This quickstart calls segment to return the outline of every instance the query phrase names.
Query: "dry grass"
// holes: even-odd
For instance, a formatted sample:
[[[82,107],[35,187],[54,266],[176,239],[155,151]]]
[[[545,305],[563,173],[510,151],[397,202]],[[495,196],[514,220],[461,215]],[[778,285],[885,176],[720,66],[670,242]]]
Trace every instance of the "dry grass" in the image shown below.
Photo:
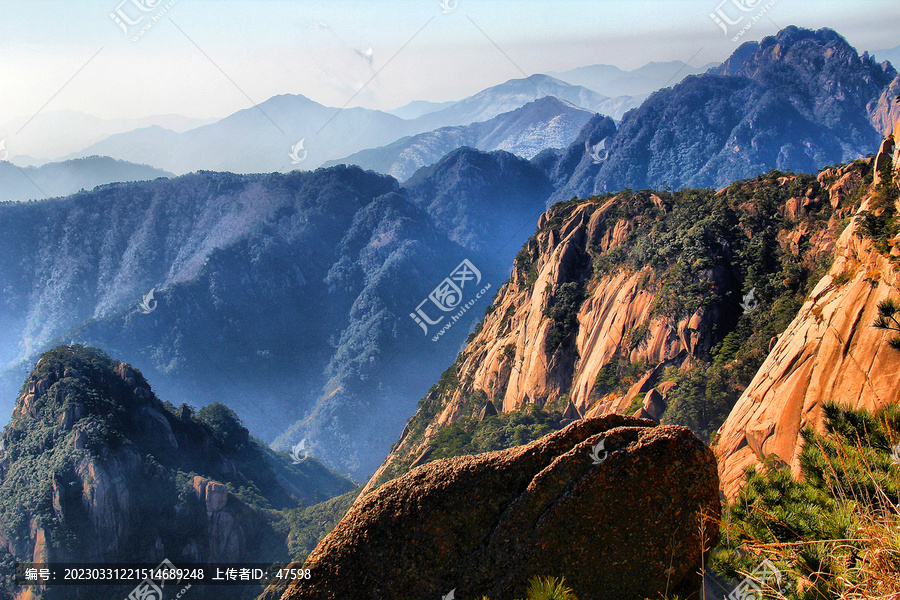
[[[900,599],[900,506],[897,499],[900,486],[900,466],[895,464],[886,446],[897,444],[897,411],[895,407],[872,416],[840,423],[825,436],[807,431],[803,462],[804,480],[798,483],[790,479],[784,468],[771,467],[765,475],[749,473],[748,487],[729,509],[721,524],[726,542],[718,549],[717,566],[724,566],[731,576],[747,576],[751,566],[767,559],[777,565],[782,575],[782,585],[766,585],[764,597],[777,599],[816,600]],[[727,513],[738,514],[738,518],[727,518]]]

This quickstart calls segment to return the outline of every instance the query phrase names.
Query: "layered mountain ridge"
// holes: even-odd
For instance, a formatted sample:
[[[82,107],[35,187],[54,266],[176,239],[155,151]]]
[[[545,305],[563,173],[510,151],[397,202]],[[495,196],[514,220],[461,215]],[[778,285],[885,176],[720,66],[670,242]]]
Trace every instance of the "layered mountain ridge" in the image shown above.
[[[65,158],[100,155],[156,166],[180,175],[197,170],[221,170],[243,173],[282,171],[292,168],[312,169],[362,150],[384,146],[404,137],[431,131],[443,127],[465,125],[490,119],[546,96],[553,96],[587,110],[620,114],[638,103],[607,97],[582,87],[566,83],[545,75],[534,75],[528,78],[514,79],[481,91],[448,107],[407,120],[386,112],[355,107],[342,109],[327,107],[299,94],[284,94],[272,97],[256,106],[239,111],[218,121],[183,132],[177,132],[154,126],[112,135]],[[302,162],[292,162],[291,151],[299,141],[303,151],[296,155]]]
[[[488,154],[464,151],[433,171],[445,200],[455,208],[456,224],[436,213],[414,190],[401,189],[392,178],[345,167],[283,175],[237,175],[206,172],[169,180],[110,185],[59,200],[0,206],[2,238],[0,276],[6,287],[2,302],[4,386],[10,398],[42,349],[74,340],[103,348],[130,361],[152,377],[162,398],[201,404],[225,400],[254,432],[284,449],[308,437],[311,451],[363,479],[377,466],[414,404],[465,338],[476,313],[468,313],[437,343],[431,342],[409,315],[465,259],[478,268],[482,286],[499,285],[504,269],[544,205],[548,189],[530,184],[541,177],[539,170],[507,153]],[[464,172],[475,163],[483,179],[450,180],[449,171]],[[484,234],[458,235],[459,222],[482,222]],[[372,432],[366,423],[376,413],[382,417],[383,429]],[[484,213],[478,199],[507,209]],[[419,369],[410,376],[398,377],[414,359]],[[340,415],[357,414],[360,420],[330,418],[335,409]],[[508,179],[522,177],[522,186],[505,186]],[[417,184],[428,190],[427,177]]]
[[[50,198],[60,196],[68,195],[80,189],[92,189],[97,186],[114,182],[150,180],[162,177],[171,177],[171,173],[145,165],[141,165],[99,156],[90,157],[43,164],[39,167],[19,167],[7,161],[0,161],[0,202]]]
[[[785,329],[832,260],[838,238],[860,202],[864,178],[871,177],[871,159],[839,167],[827,178],[776,172],[732,184],[717,193],[709,190],[623,192],[555,205],[541,217],[537,231],[518,254],[510,281],[501,289],[475,335],[423,401],[390,455],[370,482],[370,487],[428,459],[435,434],[450,424],[477,418],[487,403],[505,413],[533,406],[577,417],[619,413],[636,414],[690,427],[708,439],[724,420],[766,356],[773,339]]]
[[[823,166],[866,156],[880,141],[889,109],[884,102],[884,92],[898,85],[897,72],[889,63],[878,64],[866,54],[861,55],[832,29],[813,31],[791,26],[759,42],[746,42],[725,63],[706,74],[689,76],[680,83],[652,94],[641,106],[625,115],[615,134],[591,143],[605,142],[597,159],[585,150],[577,172],[565,170],[557,175],[555,201],[624,189],[724,186],[736,180],[775,169],[814,172]]]
[[[407,180],[421,167],[432,165],[442,157],[461,146],[469,146],[485,151],[502,150],[530,159],[548,148],[567,148],[593,114],[570,103],[549,95],[508,113],[504,113],[486,121],[460,126],[443,128],[402,139],[380,148],[367,149],[336,161],[327,161],[324,166],[339,164],[355,164],[364,168],[391,175],[401,181]]]

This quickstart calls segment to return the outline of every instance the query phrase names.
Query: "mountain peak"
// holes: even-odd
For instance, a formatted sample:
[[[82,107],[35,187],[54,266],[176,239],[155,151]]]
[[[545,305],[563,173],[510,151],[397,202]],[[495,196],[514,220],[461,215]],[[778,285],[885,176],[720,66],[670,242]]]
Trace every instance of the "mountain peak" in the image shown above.
[[[92,347],[60,346],[43,354],[23,387],[11,421],[2,434],[0,503],[7,508],[0,522],[0,546],[20,560],[47,562],[53,561],[122,562],[169,558],[174,561],[260,561],[288,553],[282,536],[270,527],[273,511],[296,506],[299,499],[315,500],[349,490],[353,483],[328,471],[314,458],[297,465],[252,438],[233,410],[215,402],[195,412],[184,403],[179,411],[157,399],[140,371]]]
[[[719,68],[710,70],[712,74],[746,77],[767,88],[783,101],[789,103],[805,117],[814,119],[830,128],[865,128],[867,105],[880,94],[896,75],[893,67],[880,65],[867,54],[860,55],[842,36],[830,29],[813,30],[790,26],[762,40],[758,45],[744,44]]]
[[[876,66],[874,59],[860,57],[855,48],[848,43],[844,38],[832,29],[824,28],[815,31],[795,26],[788,26],[773,36],[768,36],[759,42],[745,42],[720,66],[709,71],[715,74],[750,77],[756,79],[768,68],[775,64],[788,64],[811,75],[822,72],[823,66],[832,66],[850,59],[855,62],[862,60],[870,62],[872,67]]]
[[[103,418],[109,416],[119,416],[139,411],[146,406],[163,411],[163,406],[153,393],[141,372],[124,363],[112,359],[100,350],[77,345],[69,346],[60,346],[43,354],[20,392],[13,415],[13,423],[19,423],[23,420],[33,419],[62,424],[66,430],[81,416],[94,415]],[[94,389],[105,401],[79,394],[78,390],[87,387]],[[56,388],[57,393],[49,393]]]

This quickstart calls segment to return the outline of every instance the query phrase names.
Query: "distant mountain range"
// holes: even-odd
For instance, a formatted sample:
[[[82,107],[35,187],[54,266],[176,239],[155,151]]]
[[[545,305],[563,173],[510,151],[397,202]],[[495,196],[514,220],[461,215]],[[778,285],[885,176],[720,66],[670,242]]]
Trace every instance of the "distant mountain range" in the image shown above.
[[[502,84],[488,88],[474,95],[457,102],[447,108],[434,112],[425,114],[416,120],[421,131],[429,131],[440,127],[473,123],[487,120],[496,116],[516,109],[530,102],[548,96],[552,96],[589,111],[602,113],[618,118],[628,110],[640,104],[640,99],[624,97],[614,98],[600,94],[582,86],[573,85],[547,75],[538,74],[523,78],[510,80]]]
[[[584,110],[609,115],[617,119],[642,102],[651,91],[664,84],[673,83],[698,70],[676,61],[672,63],[652,63],[630,72],[606,65],[595,65],[562,73],[558,79],[545,74],[511,80],[459,101],[439,102],[415,101],[391,111],[377,111],[358,108],[341,110],[326,107],[299,95],[276,96],[259,105],[218,120],[204,120],[172,115],[161,115],[139,119],[103,119],[74,111],[49,112],[0,124],[0,132],[11,162],[20,166],[35,166],[95,156],[107,156],[130,163],[151,165],[168,173],[182,174],[198,170],[227,170],[233,172],[273,172],[297,168],[310,169],[343,161],[360,162],[405,180],[419,167],[432,163],[461,144],[487,149],[506,149],[528,158],[547,147],[565,146],[573,137],[571,121],[561,125],[540,120],[530,123],[520,122],[522,143],[510,139],[485,142],[481,132],[454,146],[454,137],[469,138],[459,132],[451,136],[435,130],[486,121],[544,97],[554,97]],[[417,140],[419,146],[403,166],[356,154],[392,144],[403,138],[429,132],[444,142]],[[72,180],[99,183],[129,180],[126,172],[114,179],[78,172],[86,163],[70,163],[65,167]],[[2,199],[32,198],[38,193],[11,188]],[[70,193],[87,186],[65,186],[62,180],[48,195]],[[627,94],[607,94],[601,89],[632,91]],[[538,131],[548,126],[552,130],[534,135]]]
[[[829,29],[813,31],[790,26],[774,36],[741,45],[727,61],[707,74],[690,76],[677,85],[656,92],[637,109],[627,114],[615,132],[592,132],[597,120],[590,122],[580,138],[585,147],[570,147],[565,169],[554,163],[553,179],[558,189],[554,201],[626,188],[671,187],[721,187],[734,180],[754,176],[773,168],[810,172],[822,166],[863,157],[881,142],[882,132],[877,110],[885,101],[884,92],[897,82],[897,71],[890,65],[881,65],[866,55],[861,56],[840,35]]]
[[[432,163],[462,144],[486,150],[505,149],[528,158],[579,137],[579,147],[564,150],[566,168],[544,155],[538,160],[558,189],[552,200],[628,187],[669,186],[717,186],[773,168],[811,171],[823,164],[845,161],[868,152],[893,114],[880,96],[896,76],[896,70],[854,50],[842,37],[830,30],[812,31],[789,27],[771,38],[742,45],[725,63],[658,91],[632,111],[642,96],[609,97],[546,75],[511,80],[445,107],[430,102],[405,106],[406,114],[420,115],[410,121],[385,112],[357,108],[340,111],[322,106],[302,96],[279,96],[217,122],[179,134],[155,126],[109,137],[83,151],[161,167],[175,173],[211,168],[239,172],[267,172],[345,163],[358,164],[405,180],[418,168]],[[681,79],[683,74],[704,70],[676,62],[651,64],[628,73],[603,64],[563,73],[566,77],[616,91],[638,91]],[[585,115],[572,108],[620,118],[614,133],[606,131],[601,139],[589,131],[574,132]],[[563,110],[559,103],[551,110],[550,103],[513,113],[525,105],[548,95],[573,105]],[[501,115],[505,118],[476,126]]]
[[[663,85],[672,85],[688,75],[705,71],[710,65],[696,68],[675,60],[670,63],[651,63],[630,72],[607,65],[594,65],[564,72],[511,80],[458,101],[432,102],[419,99],[389,111],[347,110],[325,107],[300,96],[275,96],[259,106],[231,115],[232,120],[223,126],[184,136],[176,135],[214,124],[221,119],[201,119],[170,114],[136,118],[104,119],[80,112],[68,110],[42,112],[32,117],[20,117],[0,124],[0,139],[5,139],[11,161],[20,166],[37,166],[66,159],[100,155],[153,166],[180,174],[199,169],[256,172],[280,170],[293,165],[284,150],[285,143],[289,151],[301,138],[312,144],[302,168],[314,168],[329,159],[336,159],[356,151],[392,142],[398,138],[448,126],[463,125],[487,120],[545,96],[554,96],[590,111],[609,115],[617,119]],[[361,120],[369,127],[395,127],[395,132],[386,136],[361,137],[349,150],[336,140],[343,134],[354,133],[353,126]],[[241,126],[266,125],[253,119],[253,112],[272,128],[262,137],[278,149],[267,153],[254,143],[255,136],[246,136]],[[215,151],[212,147],[198,148],[205,141],[223,142],[232,152]],[[128,149],[128,142],[157,145],[164,148]],[[320,130],[327,123],[335,128],[331,136]],[[170,143],[188,143],[191,149],[183,151]],[[350,118],[334,115],[354,111],[361,112]],[[398,122],[384,117],[384,113],[402,120]],[[165,162],[166,155],[173,152],[177,155]],[[187,159],[193,153],[197,154],[197,160]]]
[[[111,135],[151,126],[162,127],[178,133],[216,121],[216,119],[201,119],[172,114],[156,115],[140,118],[127,118],[105,119],[78,111],[62,110],[41,112],[31,117],[21,117],[0,123],[0,140],[4,140],[9,160],[20,166],[39,166],[78,151]]]
[[[562,72],[549,72],[548,75],[574,85],[578,85],[608,96],[632,96],[645,97],[656,90],[676,84],[689,75],[705,73],[719,63],[710,63],[700,67],[693,67],[681,61],[671,61],[669,62],[651,62],[635,70],[625,71],[611,65],[600,64],[581,67]]]
[[[900,65],[900,44],[898,46],[888,49],[877,50],[871,53],[875,59],[880,62],[887,60],[896,66],[896,65]]]
[[[0,162],[0,202],[47,198],[68,195],[82,189],[90,190],[99,185],[115,182],[149,180],[159,177],[169,177],[173,174],[145,165],[140,165],[106,157],[93,156],[84,158],[45,164],[39,167],[19,167],[7,161]]]
[[[638,103],[636,99],[606,97],[585,88],[569,84],[544,75],[536,75],[525,79],[515,79],[487,89],[448,107],[407,120],[385,112],[360,108],[339,109],[326,107],[300,95],[284,95],[273,97],[256,107],[243,110],[211,124],[180,133],[155,126],[110,136],[68,157],[103,155],[143,164],[150,164],[178,174],[199,170],[221,170],[244,173],[283,171],[295,168],[310,169],[365,149],[383,146],[403,137],[449,126],[465,125],[489,119],[546,96],[554,96],[586,110],[617,115]]]
[[[444,156],[459,147],[467,146],[486,151],[505,150],[528,160],[547,148],[566,148],[574,140],[593,113],[549,95],[510,112],[502,114],[483,122],[444,128],[404,138],[383,147],[364,150],[342,159],[327,162],[322,166],[331,166],[337,164],[355,164],[364,168],[391,175],[401,181],[408,179],[421,167],[434,164]]]
[[[620,105],[612,112],[597,111],[619,118],[630,108],[634,107],[649,94],[664,86],[676,84],[689,75],[703,73],[719,63],[712,63],[699,67],[693,67],[681,61],[652,62],[631,71],[627,71],[611,65],[591,65],[562,72],[548,72],[546,75],[569,84],[586,88],[604,96],[620,100]],[[405,119],[412,119],[452,106],[455,101],[443,102],[413,101],[399,108],[385,111]],[[607,107],[617,105],[608,103]]]
[[[346,155],[363,148],[384,145],[409,132],[410,122],[384,112],[358,108],[340,110],[321,105],[301,95],[280,95],[269,99],[254,107],[242,110],[214,123],[180,133],[154,126],[114,135],[75,153],[71,157],[100,154],[135,162],[155,165],[178,174],[201,170],[212,170],[245,173],[275,172],[297,168],[315,168],[328,159]],[[301,140],[303,143],[292,159],[291,152]]]
[[[451,106],[456,103],[454,101],[436,102],[417,100],[395,109],[384,111],[407,120],[417,118],[425,114],[431,113]]]

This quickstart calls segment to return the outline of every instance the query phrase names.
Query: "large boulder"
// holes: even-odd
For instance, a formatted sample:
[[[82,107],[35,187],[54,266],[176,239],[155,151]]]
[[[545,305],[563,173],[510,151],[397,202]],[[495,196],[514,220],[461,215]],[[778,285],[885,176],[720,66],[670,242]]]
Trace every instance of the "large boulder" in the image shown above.
[[[523,596],[528,580],[534,576],[564,576],[579,598],[621,600],[657,597],[663,592],[687,594],[700,590],[699,572],[704,551],[715,545],[719,509],[718,480],[714,455],[689,429],[618,415],[576,422],[531,444],[498,452],[440,460],[424,465],[360,497],[338,526],[317,546],[304,565],[312,577],[291,583],[282,600],[373,598],[407,600],[440,598],[455,590],[455,597],[503,600]],[[701,515],[707,516],[702,534]]]

